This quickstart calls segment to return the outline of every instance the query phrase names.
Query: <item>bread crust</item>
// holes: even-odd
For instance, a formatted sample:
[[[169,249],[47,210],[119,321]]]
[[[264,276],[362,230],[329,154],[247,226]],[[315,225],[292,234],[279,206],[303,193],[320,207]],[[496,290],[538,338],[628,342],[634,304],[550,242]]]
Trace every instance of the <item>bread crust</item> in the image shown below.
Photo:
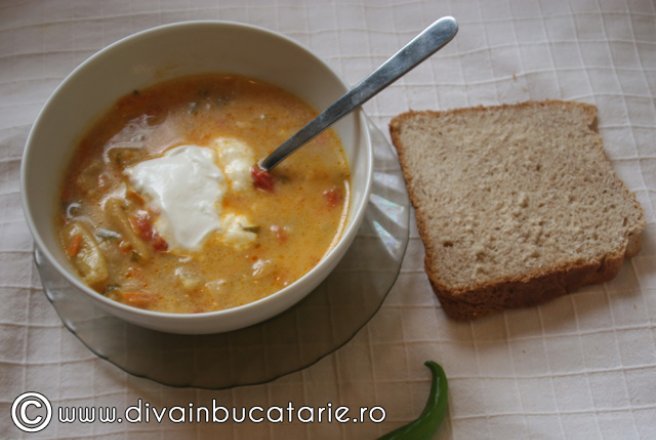
[[[596,133],[597,108],[592,105],[570,101],[548,100],[546,101],[530,101],[517,104],[505,104],[491,107],[483,106],[456,109],[445,111],[408,111],[393,118],[389,125],[390,134],[398,155],[412,205],[415,207],[418,231],[425,248],[425,270],[431,285],[446,314],[453,319],[462,320],[474,319],[503,309],[527,307],[542,303],[562,295],[570,293],[583,286],[608,281],[616,276],[626,259],[638,253],[640,249],[641,234],[645,225],[644,214],[634,194],[630,192],[622,180],[615,176],[623,190],[632,197],[633,204],[642,214],[635,228],[631,231],[621,247],[595,260],[568,264],[536,270],[529,270],[520,276],[499,278],[479,285],[460,288],[451,288],[435,273],[431,270],[432,264],[439,250],[433,248],[424,213],[413,190],[412,180],[413,176],[405,158],[405,147],[400,138],[401,125],[407,120],[418,115],[439,116],[445,114],[455,114],[485,111],[492,109],[553,106],[554,105],[576,108],[584,112],[588,127]],[[605,150],[600,146],[605,158],[609,160]]]

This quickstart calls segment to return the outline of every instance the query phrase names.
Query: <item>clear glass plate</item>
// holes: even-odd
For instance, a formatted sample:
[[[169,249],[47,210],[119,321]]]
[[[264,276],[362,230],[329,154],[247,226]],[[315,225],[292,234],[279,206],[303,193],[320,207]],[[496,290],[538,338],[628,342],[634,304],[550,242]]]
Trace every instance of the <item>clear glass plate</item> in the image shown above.
[[[89,299],[75,291],[36,250],[35,259],[45,293],[67,328],[97,355],[131,374],[172,386],[185,386],[215,389],[266,382],[309,366],[348,342],[376,313],[397,278],[408,241],[410,205],[395,150],[372,122],[368,121],[374,147],[374,171],[372,192],[363,223],[352,246],[337,267],[317,289],[292,308],[265,322],[243,329],[226,333],[209,335],[181,335],[162,333],[129,324],[102,311]]]

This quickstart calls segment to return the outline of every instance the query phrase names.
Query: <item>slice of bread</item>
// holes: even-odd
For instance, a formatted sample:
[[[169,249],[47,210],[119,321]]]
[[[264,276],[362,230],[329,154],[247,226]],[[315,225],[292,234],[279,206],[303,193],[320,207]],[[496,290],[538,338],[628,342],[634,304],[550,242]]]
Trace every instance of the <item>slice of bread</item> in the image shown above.
[[[603,148],[602,139],[596,131],[596,107],[586,104],[561,101],[543,101],[491,107],[479,107],[440,112],[408,112],[395,117],[390,124],[391,137],[398,153],[411,200],[416,210],[418,229],[426,251],[425,266],[430,281],[446,313],[455,319],[471,319],[496,310],[532,305],[569,292],[583,285],[607,281],[617,274],[625,258],[637,254],[645,221],[641,206],[615,174]]]

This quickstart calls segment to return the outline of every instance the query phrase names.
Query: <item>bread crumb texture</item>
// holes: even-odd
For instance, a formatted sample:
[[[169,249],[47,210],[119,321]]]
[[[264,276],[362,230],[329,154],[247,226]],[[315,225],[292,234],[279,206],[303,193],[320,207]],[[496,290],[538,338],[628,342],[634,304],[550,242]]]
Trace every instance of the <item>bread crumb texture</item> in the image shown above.
[[[408,112],[394,118],[389,127],[399,155],[410,195],[417,212],[419,230],[427,252],[426,269],[436,290],[451,296],[483,289],[494,297],[494,287],[507,288],[507,283],[526,283],[587,266],[602,270],[606,258],[621,258],[639,251],[639,234],[645,226],[642,208],[614,172],[603,148],[602,139],[595,130],[596,108],[590,105],[563,101],[545,101],[493,107],[480,107],[442,112]],[[597,281],[586,274],[581,274],[580,284]],[[568,290],[567,281],[555,277],[563,291]],[[471,297],[472,301],[485,305],[486,299]],[[519,301],[505,298],[508,307]],[[535,285],[536,290],[555,287]],[[503,308],[503,304],[493,304],[493,308]]]

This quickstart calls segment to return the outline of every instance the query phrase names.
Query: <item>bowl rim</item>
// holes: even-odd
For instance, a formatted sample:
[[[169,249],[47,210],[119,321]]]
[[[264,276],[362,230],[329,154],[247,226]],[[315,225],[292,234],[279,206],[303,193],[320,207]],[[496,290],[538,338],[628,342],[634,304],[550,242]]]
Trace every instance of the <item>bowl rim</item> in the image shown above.
[[[338,252],[344,252],[351,244],[364,217],[371,190],[373,174],[373,150],[370,134],[362,108],[354,110],[360,128],[358,136],[364,136],[364,141],[360,148],[366,148],[367,168],[365,172],[365,184],[362,200],[359,205],[348,207],[356,210],[352,220],[342,232],[340,239],[324,254],[319,262],[299,278],[287,286],[259,299],[231,308],[195,313],[167,312],[137,308],[108,298],[85,284],[79,277],[61,265],[48,248],[37,228],[30,208],[29,195],[27,191],[27,165],[31,157],[35,133],[51,107],[54,99],[79,75],[90,65],[108,54],[137,39],[179,29],[201,26],[222,26],[230,28],[238,28],[260,33],[281,40],[303,51],[334,76],[335,80],[348,90],[348,86],[338,74],[324,61],[312,51],[293,39],[279,32],[252,24],[223,20],[189,20],[160,25],[127,35],[95,52],[75,67],[58,85],[46,100],[30,129],[21,159],[20,178],[21,203],[24,215],[32,236],[39,250],[60,275],[80,291],[109,307],[126,313],[159,320],[184,321],[194,321],[214,319],[246,312],[250,309],[264,307],[268,303],[277,302],[300,283],[308,280],[328,262],[332,262]],[[286,310],[311,293],[312,289],[305,293],[297,300],[276,313]],[[255,324],[248,323],[235,329]],[[262,322],[270,318],[266,318],[255,322]],[[342,258],[338,256],[335,264]]]

